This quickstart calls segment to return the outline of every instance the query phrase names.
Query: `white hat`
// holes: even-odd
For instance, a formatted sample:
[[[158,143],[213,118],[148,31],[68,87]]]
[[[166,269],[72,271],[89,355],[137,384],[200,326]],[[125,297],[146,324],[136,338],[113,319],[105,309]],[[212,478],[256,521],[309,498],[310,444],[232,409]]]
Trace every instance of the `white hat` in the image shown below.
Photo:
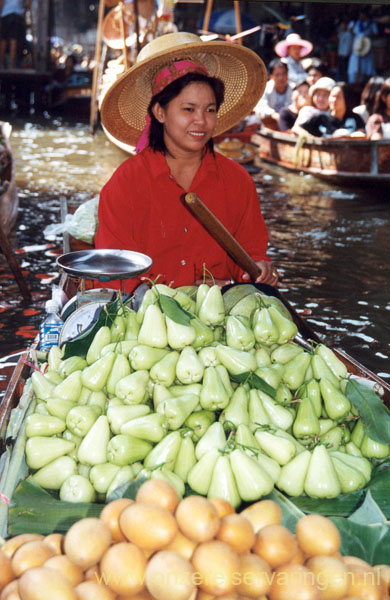
[[[353,51],[358,57],[362,57],[367,55],[370,52],[371,48],[371,41],[369,37],[365,36],[360,36],[362,37],[357,38],[353,46]]]
[[[309,96],[312,97],[314,93],[318,90],[325,90],[330,92],[336,84],[336,81],[331,78],[327,77],[320,77],[309,89]]]

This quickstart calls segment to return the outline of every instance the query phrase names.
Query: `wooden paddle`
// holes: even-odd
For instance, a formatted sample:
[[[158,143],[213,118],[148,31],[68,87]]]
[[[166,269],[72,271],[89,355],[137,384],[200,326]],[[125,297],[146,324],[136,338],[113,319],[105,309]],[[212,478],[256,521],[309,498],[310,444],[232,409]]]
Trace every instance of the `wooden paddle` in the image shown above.
[[[184,198],[186,205],[190,211],[210,234],[239,266],[250,275],[252,281],[256,281],[257,277],[261,274],[261,270],[256,263],[219,220],[200,199],[195,193],[187,193]],[[280,299],[289,311],[301,334],[307,340],[312,340],[320,344],[321,340],[317,335],[302,319],[290,304],[276,288],[273,288],[276,296]]]
[[[195,193],[187,193],[184,197],[185,204],[190,211],[201,224],[239,266],[247,272],[254,282],[261,271],[258,266],[226,228],[199,198]],[[342,350],[334,347],[332,349],[347,367],[350,372],[356,375],[366,377],[375,381],[384,389],[386,405],[390,406],[390,385],[346,353]],[[289,311],[293,320],[297,326],[300,334],[304,339],[305,345],[310,345],[309,342],[325,343],[304,321],[278,289],[270,286],[275,293],[274,294],[286,307]]]

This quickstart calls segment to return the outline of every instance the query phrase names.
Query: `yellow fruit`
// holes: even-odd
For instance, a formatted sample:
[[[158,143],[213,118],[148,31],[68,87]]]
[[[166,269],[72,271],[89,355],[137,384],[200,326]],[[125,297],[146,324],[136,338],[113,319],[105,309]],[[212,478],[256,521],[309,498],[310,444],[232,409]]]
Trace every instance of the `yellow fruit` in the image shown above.
[[[314,574],[309,571],[305,566],[293,564],[294,565],[285,564],[275,569],[272,579],[271,587],[268,593],[269,600],[320,600],[320,594],[316,584]]]
[[[382,600],[383,594],[380,579],[374,569],[355,564],[351,564],[347,566],[348,589],[346,595],[347,596],[355,596],[362,600]]]
[[[48,568],[52,568],[62,573],[69,581],[73,586],[75,586],[82,582],[84,578],[84,574],[82,569],[78,566],[70,561],[67,555],[55,555],[46,561],[43,566]]]
[[[2,553],[11,558],[17,549],[26,542],[43,540],[44,536],[39,534],[21,534],[11,538],[5,542],[1,549]]]
[[[305,566],[313,572],[320,592],[320,596],[321,600],[338,600],[344,597],[348,590],[347,567],[342,561],[327,555],[318,555],[312,557],[306,561]]]
[[[197,543],[184,536],[179,530],[177,534],[171,543],[163,549],[176,552],[184,558],[190,560],[197,544]]]
[[[100,519],[91,517],[82,519],[73,524],[65,535],[64,544],[64,551],[71,561],[85,570],[99,562],[102,556],[111,543],[111,535],[109,529]]]
[[[341,541],[339,531],[332,521],[326,517],[316,514],[309,514],[300,518],[296,526],[295,534],[299,545],[305,554],[309,556],[320,555],[331,555],[338,552]]]
[[[178,531],[178,527],[174,516],[166,509],[156,505],[146,503],[136,502],[121,511],[119,519],[119,524],[122,531],[126,538],[141,548],[148,550],[158,550],[166,546],[172,542]]]
[[[64,576],[56,570],[44,567],[36,567],[29,570],[22,574],[19,581],[19,593],[21,600],[78,600],[74,588]]]
[[[55,552],[55,554],[59,555],[62,554],[63,550],[63,545],[64,535],[59,533],[54,533],[48,535],[44,537],[43,541],[52,548]]]
[[[268,593],[271,585],[271,568],[264,560],[254,554],[247,553],[240,556],[240,580],[237,589],[239,594],[251,598],[257,598]]]
[[[226,500],[222,498],[210,498],[210,502],[214,505],[217,510],[218,514],[221,519],[226,515],[235,513],[235,510],[233,506]]]
[[[347,565],[355,565],[360,566],[364,568],[369,569],[372,567],[369,563],[358,557],[347,555],[342,557],[343,562]]]
[[[104,554],[100,563],[100,575],[99,582],[103,583],[111,590],[118,594],[122,594],[133,595],[139,593],[144,588],[144,579],[147,560],[142,550],[132,543],[126,542],[120,542],[111,546]]]
[[[38,567],[44,564],[47,559],[55,555],[55,553],[53,549],[42,541],[31,541],[24,544],[15,552],[12,558],[12,568],[16,577],[18,577],[27,570],[33,567]]]
[[[145,583],[146,587],[152,596],[158,600],[189,600],[195,598],[197,590],[194,580],[194,570],[191,563],[175,552],[163,550],[158,552],[149,560],[145,574]]]
[[[182,533],[190,539],[196,542],[204,542],[213,539],[217,532],[220,526],[220,518],[217,510],[210,500],[200,496],[192,495],[183,499],[178,506],[175,514],[178,525]]]
[[[282,512],[280,506],[275,502],[271,500],[262,500],[254,503],[239,513],[251,522],[255,533],[256,533],[262,528],[268,525],[280,525],[282,521]]]
[[[133,595],[118,595],[115,600],[154,600],[150,593],[145,589],[143,590],[137,594]]]
[[[75,587],[75,591],[77,595],[78,600],[116,600],[117,597],[115,593],[108,588],[103,583],[99,583],[95,581],[84,581]]]
[[[281,525],[267,525],[259,530],[256,536],[255,542],[253,546],[253,552],[264,560],[274,569],[291,561],[297,553],[298,547],[295,537],[287,528]]]
[[[170,483],[164,480],[155,478],[146,481],[139,489],[136,496],[136,502],[139,502],[155,504],[164,508],[173,514],[174,514],[180,499],[177,492]]]
[[[238,554],[227,544],[218,540],[212,540],[198,545],[194,552],[192,559],[192,564],[196,571],[195,578],[195,582],[202,591],[217,596],[229,594],[235,590],[236,580],[239,575],[240,565],[240,559]]]
[[[125,541],[126,539],[119,527],[119,518],[120,514],[124,508],[133,504],[133,500],[126,498],[119,498],[105,505],[101,513],[99,518],[103,521],[110,531],[112,537],[112,541],[115,542]]]
[[[15,578],[15,575],[12,568],[11,559],[7,556],[0,550],[0,592],[9,583]]]
[[[14,579],[14,580],[5,586],[0,595],[0,600],[20,600],[20,597],[18,589],[19,584],[19,580],[18,579]]]
[[[376,573],[379,573],[379,578],[381,582],[382,588],[384,593],[388,594],[390,590],[390,565],[381,564],[379,565],[375,565],[373,568]]]
[[[236,552],[241,553],[249,552],[249,550],[253,547],[255,540],[255,536],[252,524],[244,517],[239,514],[229,514],[221,519],[221,523],[216,538],[219,540],[229,544]]]
[[[84,575],[84,580],[100,581],[100,571],[99,566],[100,565],[96,564],[91,567],[85,570]]]

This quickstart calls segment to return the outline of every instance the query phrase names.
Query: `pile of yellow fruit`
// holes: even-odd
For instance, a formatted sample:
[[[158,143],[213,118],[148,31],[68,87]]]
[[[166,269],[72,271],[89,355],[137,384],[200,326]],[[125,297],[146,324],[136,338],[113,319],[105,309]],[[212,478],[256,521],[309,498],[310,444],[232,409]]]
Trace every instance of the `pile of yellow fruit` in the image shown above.
[[[358,557],[340,555],[340,537],[338,529],[328,518],[315,514],[304,515],[297,523],[295,535],[282,525],[282,513],[279,505],[270,500],[258,501],[239,513],[225,500],[215,498],[210,500],[200,496],[189,496],[181,500],[173,487],[162,479],[149,479],[139,489],[135,501],[123,497],[104,506],[99,518],[83,518],[72,525],[65,535],[55,533],[45,537],[37,534],[22,534],[7,540],[0,551],[0,600],[153,600],[241,600],[390,600],[390,566],[382,565],[371,566]]]

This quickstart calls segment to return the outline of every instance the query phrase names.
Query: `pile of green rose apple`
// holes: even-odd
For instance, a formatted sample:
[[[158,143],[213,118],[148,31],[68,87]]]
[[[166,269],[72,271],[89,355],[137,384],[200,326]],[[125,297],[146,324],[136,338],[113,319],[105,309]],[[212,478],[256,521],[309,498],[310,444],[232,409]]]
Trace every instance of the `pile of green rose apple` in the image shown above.
[[[373,463],[390,455],[390,446],[369,438],[358,413],[344,392],[349,375],[345,366],[327,346],[320,344],[308,348],[293,341],[298,332],[290,314],[279,299],[253,292],[242,298],[227,312],[220,288],[216,285],[201,284],[192,294],[155,284],[146,293],[137,312],[121,303],[115,316],[98,328],[84,356],[64,357],[63,348],[51,348],[45,365],[31,375],[36,406],[26,420],[26,460],[34,482],[46,489],[58,490],[61,500],[76,502],[106,501],[117,487],[141,476],[163,478],[170,482],[182,496],[190,490],[204,496],[226,498],[235,508],[242,502],[254,501],[270,493],[275,486],[289,496],[305,495],[315,498],[332,498],[362,489],[370,480]]]

